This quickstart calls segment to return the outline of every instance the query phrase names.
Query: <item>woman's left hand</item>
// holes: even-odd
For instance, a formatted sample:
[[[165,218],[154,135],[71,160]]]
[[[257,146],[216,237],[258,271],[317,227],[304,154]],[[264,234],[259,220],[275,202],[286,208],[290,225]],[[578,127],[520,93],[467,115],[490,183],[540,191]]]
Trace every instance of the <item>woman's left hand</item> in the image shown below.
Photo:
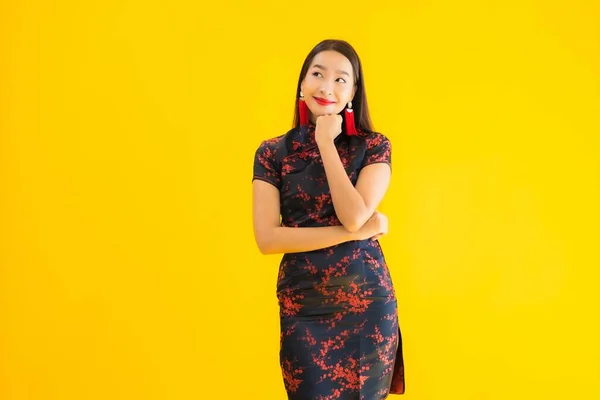
[[[317,144],[322,143],[333,142],[336,137],[342,132],[342,123],[343,119],[341,115],[337,114],[329,114],[317,117],[316,121],[315,134],[315,139]]]

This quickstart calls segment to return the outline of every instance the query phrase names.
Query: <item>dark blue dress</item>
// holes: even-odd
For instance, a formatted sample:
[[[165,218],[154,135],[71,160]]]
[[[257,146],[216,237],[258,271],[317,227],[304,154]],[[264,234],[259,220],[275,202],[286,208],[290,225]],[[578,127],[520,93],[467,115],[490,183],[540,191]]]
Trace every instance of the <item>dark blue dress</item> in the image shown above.
[[[277,297],[279,302],[281,335],[280,362],[285,388],[290,400],[375,400],[387,398],[388,394],[403,394],[405,389],[401,333],[399,328],[396,295],[379,241],[367,239],[348,242],[314,251],[284,254],[280,264],[277,282]],[[324,169],[314,135],[315,125],[291,129],[285,134],[262,142],[256,152],[254,163],[254,178],[269,182],[280,190],[282,227],[319,227],[341,225],[335,213]],[[373,163],[391,163],[391,146],[384,134],[360,132],[358,136],[339,135],[334,141],[341,160],[354,186],[362,167]]]

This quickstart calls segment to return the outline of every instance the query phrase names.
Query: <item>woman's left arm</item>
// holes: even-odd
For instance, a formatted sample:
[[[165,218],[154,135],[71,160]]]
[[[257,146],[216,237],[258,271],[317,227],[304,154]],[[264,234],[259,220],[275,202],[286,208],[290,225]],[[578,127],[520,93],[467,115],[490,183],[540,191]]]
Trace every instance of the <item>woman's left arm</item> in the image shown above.
[[[324,139],[320,141],[318,145],[330,189],[333,205],[338,218],[348,232],[357,232],[373,214],[383,198],[389,185],[391,174],[389,141],[383,137],[387,146],[387,156],[379,159],[373,158],[367,161],[369,165],[364,166],[361,171],[355,187],[349,178],[344,168],[333,140]]]

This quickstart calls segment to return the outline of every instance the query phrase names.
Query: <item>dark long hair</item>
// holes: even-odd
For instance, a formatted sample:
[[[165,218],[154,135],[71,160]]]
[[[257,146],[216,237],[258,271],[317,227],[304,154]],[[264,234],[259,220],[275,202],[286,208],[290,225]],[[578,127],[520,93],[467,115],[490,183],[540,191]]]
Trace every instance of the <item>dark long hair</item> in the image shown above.
[[[368,132],[373,132],[373,129],[368,107],[366,95],[361,61],[356,51],[348,42],[341,40],[327,39],[316,45],[308,54],[302,66],[295,95],[295,103],[293,124],[293,128],[299,127],[300,123],[298,104],[301,85],[315,56],[322,51],[333,50],[345,56],[351,63],[354,73],[354,80],[356,87],[355,95],[352,101],[352,107],[354,111],[356,128]]]

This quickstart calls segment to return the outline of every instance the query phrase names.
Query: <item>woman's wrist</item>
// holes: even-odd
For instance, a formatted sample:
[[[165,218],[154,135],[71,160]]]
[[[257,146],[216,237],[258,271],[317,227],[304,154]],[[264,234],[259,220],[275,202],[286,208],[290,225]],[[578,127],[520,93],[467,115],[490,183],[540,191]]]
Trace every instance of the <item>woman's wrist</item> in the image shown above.
[[[328,146],[333,146],[335,149],[335,143],[333,139],[325,137],[322,136],[324,135],[320,135],[315,132],[315,141],[319,147]]]

